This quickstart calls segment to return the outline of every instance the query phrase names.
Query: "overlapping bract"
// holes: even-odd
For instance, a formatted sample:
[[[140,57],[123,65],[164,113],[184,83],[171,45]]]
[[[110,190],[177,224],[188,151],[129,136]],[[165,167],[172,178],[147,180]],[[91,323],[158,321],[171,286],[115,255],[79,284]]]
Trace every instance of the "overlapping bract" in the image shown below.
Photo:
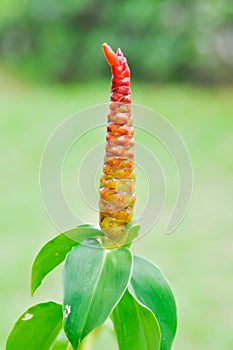
[[[134,144],[134,134],[133,121],[131,107],[130,72],[127,62],[120,49],[118,49],[116,55],[107,44],[104,48],[104,52],[108,62],[112,67],[111,101],[108,116],[108,120],[106,142],[106,152],[104,162],[103,174],[100,180],[100,200],[99,204],[100,212],[100,226],[104,231],[107,236],[111,239],[115,239],[118,232],[122,231],[128,223],[132,221],[134,204],[136,199],[135,192]]]

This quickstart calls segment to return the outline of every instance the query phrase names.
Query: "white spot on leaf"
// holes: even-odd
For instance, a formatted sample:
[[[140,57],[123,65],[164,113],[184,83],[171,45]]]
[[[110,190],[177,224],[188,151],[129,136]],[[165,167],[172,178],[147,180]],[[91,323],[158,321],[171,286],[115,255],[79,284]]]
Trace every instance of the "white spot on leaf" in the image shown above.
[[[22,319],[20,320],[25,321],[27,321],[33,318],[33,315],[29,313],[26,313]]]
[[[64,318],[68,318],[68,317],[71,312],[71,306],[67,305],[66,304],[64,311]]]

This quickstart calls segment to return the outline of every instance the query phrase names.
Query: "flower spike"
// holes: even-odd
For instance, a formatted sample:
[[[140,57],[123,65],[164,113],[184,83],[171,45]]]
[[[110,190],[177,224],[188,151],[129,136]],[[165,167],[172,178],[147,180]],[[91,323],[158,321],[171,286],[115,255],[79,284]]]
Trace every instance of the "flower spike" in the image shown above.
[[[112,242],[112,246],[119,246],[123,244],[126,238],[127,234],[126,226],[132,221],[134,204],[136,199],[135,192],[134,144],[134,136],[133,119],[131,109],[130,72],[127,61],[119,48],[115,54],[108,44],[103,44],[103,50],[106,58],[112,69],[111,100],[109,107],[106,142],[106,151],[104,161],[103,174],[100,179],[100,197],[99,206],[100,212],[99,223],[101,228],[104,232],[107,240]]]

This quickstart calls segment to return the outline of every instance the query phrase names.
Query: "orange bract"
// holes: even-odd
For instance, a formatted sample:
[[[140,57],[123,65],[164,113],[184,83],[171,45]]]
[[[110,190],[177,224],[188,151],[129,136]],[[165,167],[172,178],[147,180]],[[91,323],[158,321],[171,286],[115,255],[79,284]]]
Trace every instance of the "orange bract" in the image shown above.
[[[102,46],[103,51],[107,61],[109,64],[109,65],[113,66],[117,66],[119,63],[118,59],[116,55],[109,45],[108,46],[105,42]]]

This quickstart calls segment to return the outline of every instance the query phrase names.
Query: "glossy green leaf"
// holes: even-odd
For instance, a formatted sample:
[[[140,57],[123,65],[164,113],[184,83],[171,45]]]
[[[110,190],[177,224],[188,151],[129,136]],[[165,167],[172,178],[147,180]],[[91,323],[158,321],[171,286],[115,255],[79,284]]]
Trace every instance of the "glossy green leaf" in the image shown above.
[[[167,280],[158,267],[142,257],[134,256],[133,261],[133,272],[129,288],[131,292],[141,303],[149,308],[153,312],[159,323],[162,335],[161,342],[161,346],[160,350],[170,350],[176,333],[177,325],[177,316],[176,305],[173,293]]]
[[[15,324],[8,338],[6,346],[6,350],[24,350],[28,349],[33,350],[48,350],[51,346],[56,338],[62,327],[62,306],[53,302],[48,302],[35,305],[30,308],[22,314]]]
[[[85,245],[81,245],[73,247],[72,251],[68,254],[64,268],[63,282],[64,286],[64,329],[68,338],[75,350],[82,339],[94,329],[101,325],[107,318],[120,299],[128,285],[131,276],[132,266],[132,256],[130,250],[123,248],[111,250],[106,250],[95,240],[87,240]]]
[[[114,310],[111,317],[113,321],[117,337],[119,348],[119,350],[160,350],[160,339],[161,337],[159,324],[154,315],[150,310],[143,305],[127,290],[124,295]]]
[[[32,267],[31,278],[31,294],[33,295],[37,288],[39,287],[46,275],[61,263],[63,262],[68,252],[76,245],[80,242],[88,238],[96,238],[104,235],[102,231],[90,225],[84,224],[60,234],[45,244],[41,250],[40,250],[35,259]]]

